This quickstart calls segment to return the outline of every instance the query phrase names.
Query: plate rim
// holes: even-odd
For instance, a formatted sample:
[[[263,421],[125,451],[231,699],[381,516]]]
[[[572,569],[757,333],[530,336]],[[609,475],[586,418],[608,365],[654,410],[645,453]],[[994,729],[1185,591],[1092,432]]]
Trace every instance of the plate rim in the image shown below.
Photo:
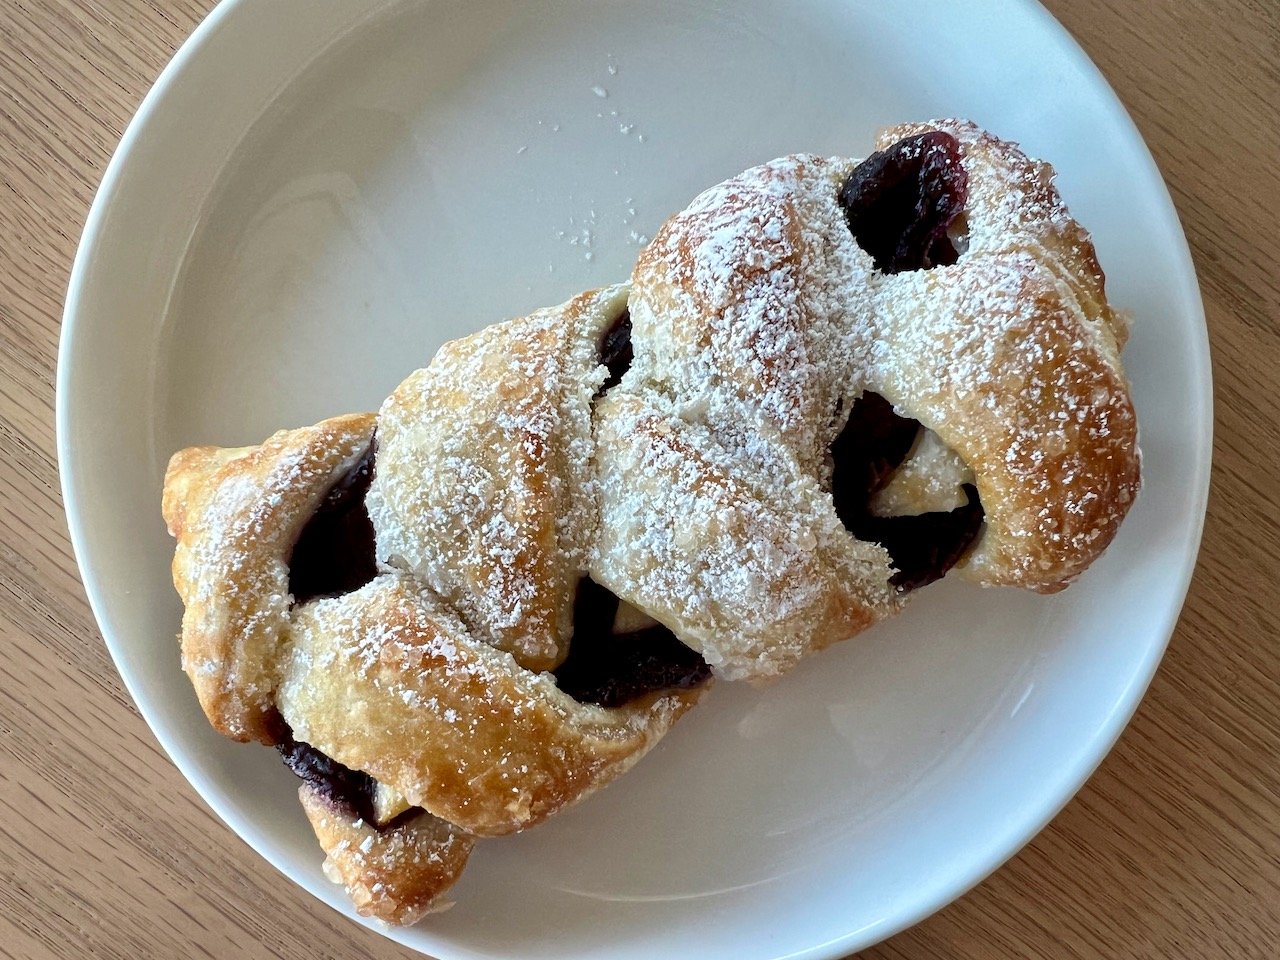
[[[1213,377],[1207,327],[1194,261],[1168,186],[1135,122],[1103,74],[1068,30],[1037,0],[1014,0],[1040,21],[1039,28],[1052,37],[1078,68],[1090,75],[1112,114],[1121,122],[1158,190],[1160,223],[1179,262],[1178,299],[1185,304],[1193,335],[1185,346],[1201,374],[1189,408],[1187,439],[1195,441],[1197,457],[1191,463],[1186,483],[1193,508],[1190,523],[1182,530],[1180,566],[1170,580],[1176,600],[1161,612],[1159,627],[1151,632],[1164,640],[1150,645],[1109,717],[1082,755],[1085,760],[1062,774],[1055,802],[1008,828],[998,844],[987,840],[987,855],[975,859],[913,908],[836,938],[784,956],[809,960],[833,960],[881,941],[917,923],[968,892],[1026,846],[1068,804],[1111,751],[1132,718],[1151,683],[1179,621],[1197,564],[1209,494],[1213,447]],[[91,536],[79,492],[85,479],[77,474],[70,441],[77,386],[75,382],[77,319],[90,271],[125,170],[166,95],[217,32],[232,17],[251,15],[256,7],[248,0],[220,0],[183,42],[147,92],[124,131],[99,184],[83,228],[67,284],[59,338],[55,383],[55,432],[61,494],[72,549],[90,607],[119,676],[153,736],[202,801],[237,836],[280,873],[336,911],[412,949],[420,949],[398,930],[382,927],[355,915],[332,890],[321,890],[292,874],[253,823],[212,798],[204,777],[182,757],[185,751],[158,719],[125,658],[101,584],[85,571]],[[483,956],[458,943],[450,946],[459,955]]]

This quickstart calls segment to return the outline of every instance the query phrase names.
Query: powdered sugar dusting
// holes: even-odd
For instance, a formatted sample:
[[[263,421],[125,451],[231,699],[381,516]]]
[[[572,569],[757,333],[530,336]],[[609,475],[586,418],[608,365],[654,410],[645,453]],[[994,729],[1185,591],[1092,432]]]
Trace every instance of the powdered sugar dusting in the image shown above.
[[[885,550],[849,536],[832,505],[829,446],[861,393],[876,391],[928,429],[879,502],[886,513],[944,509],[964,482],[978,485],[988,521],[966,570],[977,581],[1058,589],[1108,543],[1137,491],[1136,424],[1117,356],[1124,330],[1107,305],[1091,244],[1052,187],[1050,171],[968,124],[946,121],[889,130],[892,139],[938,126],[960,139],[972,188],[954,266],[884,276],[848,232],[836,194],[856,161],[795,155],[753,169],[703,193],[644,249],[629,287],[612,287],[448,345],[389,398],[378,416],[379,458],[366,506],[376,531],[379,576],[351,594],[290,606],[287,559],[301,524],[369,442],[371,418],[280,435],[252,451],[184,452],[192,460],[166,483],[166,518],[180,538],[174,576],[187,603],[183,659],[209,715],[230,735],[263,738],[264,715],[277,707],[299,739],[388,786],[426,813],[386,832],[304,802],[328,854],[325,867],[365,913],[402,923],[421,913],[459,873],[475,835],[523,830],[626,770],[696,699],[697,692],[666,692],[611,710],[572,701],[545,671],[559,663],[571,634],[574,587],[585,569],[637,611],[671,628],[726,677],[766,678],[901,607]],[[625,306],[631,310],[634,363],[601,400],[600,336]],[[214,484],[198,479],[234,460]]]
[[[612,710],[576,702],[559,690],[551,676],[521,669],[510,655],[477,638],[412,577],[387,573],[351,594],[309,604],[299,610],[290,632],[291,649],[277,704],[297,736],[347,766],[364,771],[396,789],[408,801],[472,833],[499,834],[525,828],[586,793],[628,765],[696,699],[697,692],[674,693],[642,699]]]
[[[773,161],[708,190],[664,226],[637,264],[632,309],[637,358],[622,390],[671,419],[655,421],[663,435],[693,425],[706,431],[699,454],[729,457],[735,482],[791,529],[776,540],[793,544],[798,525],[815,526],[802,507],[831,482],[827,449],[852,402],[868,389],[887,396],[902,415],[923,421],[946,454],[912,460],[903,468],[929,503],[957,497],[960,484],[976,479],[988,513],[987,530],[970,559],[968,574],[983,582],[1013,582],[1052,590],[1084,568],[1110,538],[1137,488],[1133,419],[1092,249],[1049,182],[1049,170],[968,124],[946,121],[888,130],[882,144],[937,126],[960,139],[972,190],[956,266],[887,276],[878,272],[847,230],[836,194],[857,161],[797,156]],[[761,596],[775,601],[782,588],[761,590],[770,565],[753,565],[742,552],[718,570],[719,594],[697,577],[723,533],[723,517],[698,513],[708,482],[682,484],[680,472],[651,459],[654,438],[635,441],[635,428],[618,439],[638,447],[610,483],[607,458],[602,478],[606,523],[596,568],[611,588],[642,608],[667,568],[660,592],[684,612],[654,615],[693,634],[730,676],[762,669],[755,652],[727,653],[719,636],[744,634]],[[730,627],[697,607],[697,598],[726,595],[737,582],[742,595],[728,606]],[[643,548],[666,558],[658,571],[633,557],[626,542],[647,537]],[[746,543],[766,538],[767,524],[754,519]],[[862,568],[873,580],[885,574],[873,565]],[[610,523],[627,523],[615,542]],[[793,557],[776,569],[801,569]],[[794,662],[784,643],[779,662]],[[695,543],[697,558],[680,552]]]
[[[837,327],[840,308],[849,306],[838,276],[810,269],[815,256],[834,247],[833,227],[843,231],[833,197],[801,186],[830,178],[826,162],[816,157],[796,156],[773,162],[704,192],[660,231],[637,264],[633,307],[639,374],[685,398],[707,394],[737,397],[739,419],[768,434],[779,434],[808,470],[816,470],[831,439],[832,410],[845,392],[857,345]]]
[[[369,441],[373,418],[354,415],[295,431],[282,431],[259,448],[213,452],[201,447],[174,456],[166,478],[166,521],[180,536],[174,564],[174,579],[186,606],[183,628],[183,661],[208,715],[223,732],[240,739],[263,739],[277,677],[277,652],[290,605],[287,561],[301,527],[336,480],[358,461]]]
[[[380,411],[380,466],[366,502],[377,533],[379,558],[387,565],[412,572],[460,612],[469,627],[532,668],[545,669],[557,663],[569,633],[573,589],[584,560],[594,502],[588,467],[590,460],[589,398],[600,380],[592,351],[606,314],[593,314],[593,328],[579,332],[554,311],[544,311],[444,347],[430,366],[406,380]],[[479,384],[499,385],[490,393],[479,393]]]

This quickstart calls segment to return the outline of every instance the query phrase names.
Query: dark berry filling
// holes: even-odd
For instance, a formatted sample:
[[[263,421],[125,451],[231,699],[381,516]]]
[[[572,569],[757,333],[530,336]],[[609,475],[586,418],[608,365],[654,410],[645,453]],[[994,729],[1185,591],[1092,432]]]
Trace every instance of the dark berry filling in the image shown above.
[[[633,351],[631,337],[632,328],[629,310],[624,309],[622,313],[605,332],[598,348],[599,362],[607,367],[608,374],[597,394],[597,398],[619,383],[633,361]]]
[[[937,130],[902,139],[884,150],[872,154],[852,172],[838,193],[849,227],[859,245],[872,256],[876,268],[889,274],[956,263],[959,253],[948,235],[948,229],[964,209],[968,194],[967,175],[961,163],[960,145],[954,137]]]
[[[374,475],[376,456],[376,438],[355,466],[332,487],[298,538],[289,561],[289,588],[297,605],[315,598],[340,595],[357,589],[372,580],[376,574],[374,530],[365,507],[365,498]]]
[[[889,553],[897,570],[890,582],[904,592],[910,591],[939,579],[959,561],[980,530],[985,515],[975,487],[969,483],[963,487],[968,501],[966,505],[951,511],[930,512],[912,516],[880,517],[864,513],[850,529],[858,539],[881,544]]]
[[[853,404],[847,423],[830,447],[834,464],[832,488],[837,513],[846,528],[865,512],[871,495],[882,487],[892,471],[903,462],[916,439],[920,426],[916,421],[898,416],[890,403],[878,394],[865,393]]]
[[[561,690],[580,702],[615,708],[654,691],[695,688],[710,677],[710,668],[699,654],[683,644],[665,627],[658,625],[626,634],[613,634],[613,626],[619,604],[619,598],[589,578],[584,576],[579,582],[574,607],[574,631],[568,657],[554,674]]]
[[[897,415],[889,402],[879,395],[866,393],[853,406],[847,424],[830,447],[834,463],[832,489],[837,514],[844,525],[857,539],[880,544],[886,549],[896,570],[890,582],[902,592],[910,591],[940,578],[963,557],[982,527],[984,512],[975,487],[965,484],[967,504],[954,510],[896,517],[878,517],[869,512],[870,501],[908,454],[920,428],[919,422]]]
[[[377,781],[366,773],[349,768],[308,744],[294,739],[291,728],[277,711],[270,720],[274,744],[285,763],[295,775],[319,791],[331,805],[346,814],[362,820],[373,829],[380,831],[393,828],[420,812],[420,808],[412,807],[383,823],[378,822],[375,804]]]
[[[287,766],[300,778],[319,790],[335,806],[371,824],[375,823],[374,804],[376,781],[368,774],[350,769],[308,744],[294,740],[291,734],[277,743],[276,747]]]

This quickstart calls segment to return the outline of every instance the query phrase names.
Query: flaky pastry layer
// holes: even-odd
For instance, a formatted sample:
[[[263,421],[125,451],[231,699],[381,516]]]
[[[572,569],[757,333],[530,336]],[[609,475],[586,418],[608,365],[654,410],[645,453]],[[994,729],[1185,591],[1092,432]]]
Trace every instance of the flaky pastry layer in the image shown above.
[[[966,207],[954,226],[955,262],[899,272],[881,270],[853,236],[839,194],[860,161],[798,154],[761,165],[710,189],[665,223],[640,256],[631,279],[444,345],[430,364],[405,379],[377,413],[336,417],[241,449],[195,447],[174,454],[165,478],[163,515],[177,543],[172,576],[183,602],[182,663],[212,724],[231,738],[305,747],[394,804],[395,818],[374,824],[316,774],[299,793],[333,876],[365,915],[407,924],[434,907],[465,865],[475,838],[519,831],[582,799],[629,768],[697,701],[706,684],[658,689],[608,707],[574,700],[553,676],[573,651],[579,595],[586,575],[621,600],[615,632],[639,636],[661,624],[724,679],[768,679],[903,608],[890,550],[852,535],[836,505],[833,448],[861,397],[876,393],[921,431],[868,503],[875,517],[917,516],[963,508],[977,490],[982,528],[959,560],[959,576],[1051,593],[1078,577],[1112,540],[1139,487],[1137,423],[1119,357],[1127,321],[1109,306],[1092,242],[1061,201],[1049,167],[963,120],[887,128],[877,146],[936,130],[955,138],[967,183]],[[361,462],[373,470],[359,507],[373,530],[372,579],[337,596],[293,597],[290,560],[305,527]]]

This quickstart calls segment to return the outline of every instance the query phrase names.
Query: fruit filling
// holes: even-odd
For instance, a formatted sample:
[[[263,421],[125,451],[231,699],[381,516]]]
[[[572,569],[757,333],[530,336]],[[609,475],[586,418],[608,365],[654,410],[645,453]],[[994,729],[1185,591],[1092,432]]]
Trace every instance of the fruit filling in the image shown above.
[[[578,582],[574,608],[574,630],[568,657],[554,673],[561,690],[580,702],[615,708],[650,693],[665,690],[695,688],[710,677],[710,668],[699,654],[682,643],[666,628],[656,623],[628,630],[619,615],[620,599],[586,576]],[[615,632],[615,626],[624,626],[624,632]]]
[[[968,182],[957,139],[937,130],[905,138],[872,155],[854,169],[841,188],[838,197],[850,229],[859,246],[872,256],[876,268],[890,274],[953,264],[957,261],[962,244],[953,228],[958,225],[968,197]]]
[[[294,740],[291,734],[277,742],[276,747],[285,763],[296,776],[319,789],[334,806],[371,824],[377,823],[373,804],[377,782],[367,774],[344,766],[308,744]]]
[[[601,396],[614,386],[618,384],[632,363],[633,355],[631,336],[632,330],[629,310],[625,309],[605,332],[598,348],[599,362],[607,367],[608,375],[597,393],[597,397]]]
[[[328,492],[298,538],[289,561],[289,588],[296,605],[318,598],[335,596],[351,592],[372,580],[377,572],[375,556],[375,534],[365,506],[365,498],[374,475],[376,456],[376,438],[359,460]]]
[[[290,770],[322,795],[331,806],[379,831],[391,828],[421,812],[420,808],[410,806],[398,792],[363,772],[349,768],[309,744],[296,740],[289,724],[276,712],[271,719],[271,734],[275,747]]]
[[[975,487],[970,483],[963,486],[968,503],[954,510],[888,517],[875,516],[870,509],[871,499],[908,455],[922,426],[916,421],[899,416],[888,401],[876,394],[866,393],[853,405],[846,425],[831,446],[833,462],[832,491],[837,514],[844,525],[857,539],[881,544],[888,552],[895,570],[890,582],[904,593],[939,579],[962,558],[983,526],[984,512]]]

